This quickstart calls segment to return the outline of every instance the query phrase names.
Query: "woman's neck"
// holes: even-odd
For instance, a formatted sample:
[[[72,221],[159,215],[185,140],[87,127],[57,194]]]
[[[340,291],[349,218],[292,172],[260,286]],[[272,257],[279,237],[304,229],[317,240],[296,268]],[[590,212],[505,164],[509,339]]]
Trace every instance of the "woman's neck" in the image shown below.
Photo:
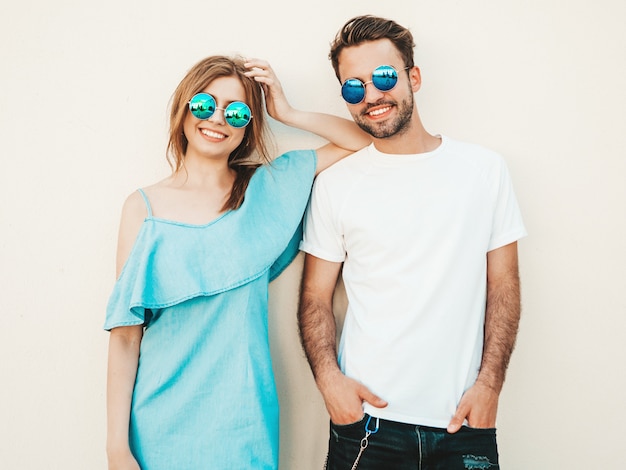
[[[184,159],[182,168],[172,175],[173,181],[184,185],[190,189],[195,188],[199,189],[209,187],[213,188],[220,187],[230,190],[236,177],[235,171],[228,166],[227,158],[215,159],[203,158],[188,156]]]

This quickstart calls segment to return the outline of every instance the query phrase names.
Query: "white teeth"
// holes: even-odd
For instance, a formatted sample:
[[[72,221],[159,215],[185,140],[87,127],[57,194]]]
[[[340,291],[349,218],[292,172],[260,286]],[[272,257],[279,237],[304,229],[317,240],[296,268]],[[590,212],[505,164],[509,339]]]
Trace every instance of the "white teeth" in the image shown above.
[[[369,114],[373,116],[376,116],[384,113],[388,111],[392,107],[387,107],[383,108],[380,108],[376,110],[371,111]]]
[[[200,132],[205,135],[212,138],[221,139],[225,138],[225,136],[223,134],[211,131],[207,129],[200,129]]]

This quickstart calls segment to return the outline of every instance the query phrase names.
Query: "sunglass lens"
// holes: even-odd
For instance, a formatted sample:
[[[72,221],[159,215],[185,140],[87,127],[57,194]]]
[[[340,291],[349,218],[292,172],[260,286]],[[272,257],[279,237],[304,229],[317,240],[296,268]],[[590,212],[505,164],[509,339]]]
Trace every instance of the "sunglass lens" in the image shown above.
[[[249,107],[245,103],[241,102],[233,102],[227,106],[224,112],[224,118],[229,125],[236,128],[241,128],[246,126],[250,122],[251,118],[251,111]]]
[[[384,65],[376,68],[372,75],[372,82],[377,89],[381,91],[388,91],[392,89],[396,84],[398,79],[398,75],[396,69],[390,66]]]
[[[347,103],[352,104],[357,104],[361,102],[364,98],[365,94],[365,89],[364,85],[360,80],[356,79],[347,79],[343,84],[341,89],[341,93],[343,98]]]
[[[200,93],[193,96],[189,103],[189,109],[192,114],[198,119],[203,120],[209,119],[214,113],[216,108],[216,102],[214,98],[210,94],[204,93]]]

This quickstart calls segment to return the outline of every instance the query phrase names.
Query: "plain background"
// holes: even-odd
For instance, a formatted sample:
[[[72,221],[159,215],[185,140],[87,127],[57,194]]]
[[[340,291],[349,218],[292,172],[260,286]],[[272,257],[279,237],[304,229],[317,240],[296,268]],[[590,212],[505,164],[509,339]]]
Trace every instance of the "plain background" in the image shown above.
[[[105,306],[114,282],[114,257],[121,204],[128,194],[169,174],[164,155],[169,97],[187,70],[199,59],[215,53],[239,53],[268,59],[276,70],[294,107],[347,115],[327,55],[330,40],[345,21],[356,14],[371,13],[392,18],[411,29],[417,42],[416,57],[424,82],[416,97],[427,130],[484,145],[502,153],[509,166],[530,236],[519,243],[524,310],[519,337],[501,399],[498,423],[502,469],[626,469],[624,447],[626,330],[626,92],[626,3],[621,0],[509,0],[283,1],[161,1],[3,0],[0,6],[0,224],[0,468],[23,470],[61,469],[66,470],[105,469],[105,377],[108,334],[102,330]],[[281,469],[321,469],[327,433],[327,417],[296,336],[295,311],[302,256],[271,287],[271,338],[282,407]],[[272,127],[280,150],[317,146],[320,139],[275,123]]]

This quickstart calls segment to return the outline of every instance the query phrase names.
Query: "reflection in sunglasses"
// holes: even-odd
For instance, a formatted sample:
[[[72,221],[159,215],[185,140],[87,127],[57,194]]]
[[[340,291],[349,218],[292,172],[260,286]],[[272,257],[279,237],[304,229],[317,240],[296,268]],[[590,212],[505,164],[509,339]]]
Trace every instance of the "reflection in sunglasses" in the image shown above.
[[[365,97],[365,88],[367,84],[373,84],[376,89],[384,92],[389,91],[394,88],[398,80],[398,72],[393,66],[387,65],[381,65],[372,72],[371,81],[365,82],[357,78],[350,78],[344,81],[342,85],[341,92],[343,99],[350,104],[357,104],[363,101]]]
[[[201,120],[206,120],[213,116],[217,109],[223,111],[225,121],[231,126],[237,128],[245,127],[249,123],[252,118],[251,111],[248,105],[239,101],[232,102],[225,108],[219,108],[214,97],[207,93],[198,93],[192,97],[189,103],[189,109],[193,116]]]

